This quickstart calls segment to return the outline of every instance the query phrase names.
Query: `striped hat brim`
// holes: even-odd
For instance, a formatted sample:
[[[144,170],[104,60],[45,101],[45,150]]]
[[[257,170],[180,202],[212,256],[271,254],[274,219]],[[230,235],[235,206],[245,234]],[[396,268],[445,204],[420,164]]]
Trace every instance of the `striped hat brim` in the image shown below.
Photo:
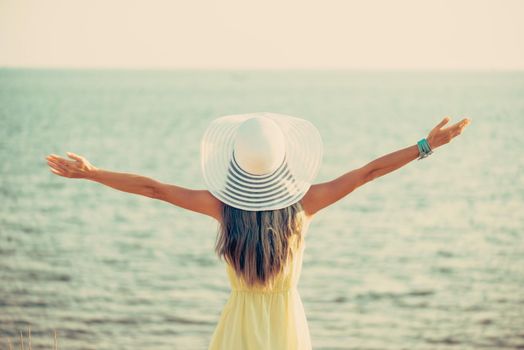
[[[306,194],[318,172],[322,159],[323,145],[319,132],[312,123],[304,119],[287,115],[268,112],[251,113],[231,115],[220,117],[212,121],[205,132],[201,142],[201,167],[205,183],[209,191],[221,201],[236,208],[252,211],[273,210],[284,208],[297,202]],[[234,155],[234,146],[235,134],[239,126],[248,118],[262,116],[270,118],[277,123],[285,136],[285,155],[281,164],[271,173],[263,175],[255,175],[247,172],[238,165]]]

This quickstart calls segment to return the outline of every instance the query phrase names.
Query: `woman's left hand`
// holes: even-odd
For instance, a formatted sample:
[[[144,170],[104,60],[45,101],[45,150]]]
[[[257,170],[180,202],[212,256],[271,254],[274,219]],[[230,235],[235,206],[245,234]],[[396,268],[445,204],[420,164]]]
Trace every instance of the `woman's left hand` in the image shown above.
[[[455,137],[461,134],[464,128],[471,123],[471,119],[465,118],[455,124],[443,129],[443,127],[450,119],[450,117],[444,117],[442,121],[432,129],[426,139],[427,139],[431,149],[434,149],[448,143]]]
[[[46,157],[47,162],[50,167],[50,171],[57,175],[64,177],[71,178],[92,178],[94,173],[97,168],[92,165],[88,160],[83,157],[67,151],[67,156],[73,160],[66,159],[54,154],[51,154]]]

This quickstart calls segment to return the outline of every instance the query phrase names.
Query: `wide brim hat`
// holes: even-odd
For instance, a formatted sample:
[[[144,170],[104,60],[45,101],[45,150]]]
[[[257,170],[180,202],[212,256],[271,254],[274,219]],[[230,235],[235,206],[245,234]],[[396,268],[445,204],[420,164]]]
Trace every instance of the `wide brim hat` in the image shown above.
[[[235,208],[252,211],[275,210],[287,207],[301,200],[307,192],[318,173],[322,160],[323,146],[320,134],[315,126],[310,122],[301,118],[282,114],[267,112],[258,112],[223,116],[215,119],[208,125],[201,142],[201,167],[204,180],[208,190],[221,201]],[[276,124],[279,132],[275,133],[275,143],[281,142],[284,155],[275,168],[268,173],[260,174],[249,172],[239,162],[240,157],[235,154],[235,148],[239,154],[237,135],[239,128],[252,118],[259,120],[268,118]]]

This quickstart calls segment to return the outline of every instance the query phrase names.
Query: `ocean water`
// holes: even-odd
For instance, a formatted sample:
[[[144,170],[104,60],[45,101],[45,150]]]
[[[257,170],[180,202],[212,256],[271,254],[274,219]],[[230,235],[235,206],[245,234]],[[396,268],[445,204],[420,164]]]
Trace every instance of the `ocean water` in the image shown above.
[[[452,116],[450,124],[467,115],[473,123],[458,137],[422,161],[414,161],[392,173],[368,183],[317,215],[310,227],[299,286],[315,349],[524,349],[524,99],[524,73],[463,72],[226,71],[25,70],[2,69],[0,77],[0,348],[6,348],[6,341],[31,327],[33,349],[52,349],[54,329],[61,349],[205,349],[230,291],[224,265],[213,253],[217,227],[213,220],[162,202],[120,192],[93,182],[61,178],[50,173],[44,158],[48,153],[76,152],[103,169],[137,173],[190,188],[204,188],[199,162],[199,142],[208,123],[217,116],[258,111],[273,111],[307,118],[317,126],[324,141],[324,160],[316,182],[327,181],[385,154],[417,143],[446,115]]]

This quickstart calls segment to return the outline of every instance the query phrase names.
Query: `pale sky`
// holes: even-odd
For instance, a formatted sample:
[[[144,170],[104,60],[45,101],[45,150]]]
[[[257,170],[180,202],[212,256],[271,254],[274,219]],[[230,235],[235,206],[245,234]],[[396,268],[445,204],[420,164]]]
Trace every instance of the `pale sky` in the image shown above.
[[[524,0],[321,0],[209,0],[134,1],[130,0],[0,0],[0,67],[24,66],[29,67],[165,68],[284,69],[490,69],[503,70],[524,69]]]

